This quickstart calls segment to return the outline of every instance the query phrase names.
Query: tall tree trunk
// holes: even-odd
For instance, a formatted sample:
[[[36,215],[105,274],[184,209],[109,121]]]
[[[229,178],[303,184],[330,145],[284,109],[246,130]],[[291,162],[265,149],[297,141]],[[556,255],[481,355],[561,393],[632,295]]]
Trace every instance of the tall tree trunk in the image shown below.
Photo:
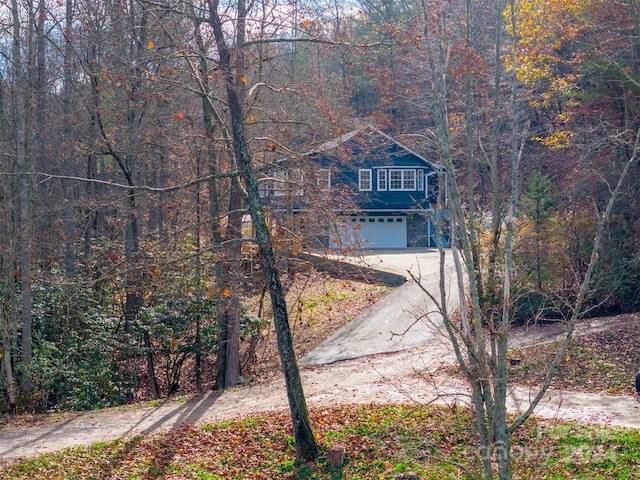
[[[21,342],[21,360],[24,370],[21,379],[21,387],[25,402],[25,408],[29,411],[33,409],[32,386],[29,371],[32,355],[32,288],[31,284],[32,256],[32,174],[33,166],[27,150],[27,122],[26,103],[30,96],[28,80],[25,75],[25,71],[21,48],[21,36],[19,7],[17,0],[12,0],[13,30],[12,63],[15,90],[14,101],[14,120],[16,151],[16,163],[18,171],[18,212],[19,222],[18,233],[20,277],[21,312],[22,333]]]
[[[62,100],[63,104],[63,138],[64,152],[62,172],[68,176],[72,176],[74,172],[73,167],[73,158],[71,154],[72,135],[73,95],[73,72],[74,52],[72,40],[72,31],[74,18],[73,13],[74,9],[73,0],[66,0],[65,11],[65,22],[64,39],[65,37],[63,76],[64,80]],[[74,245],[76,230],[74,215],[74,188],[71,181],[63,180],[62,185],[65,242],[64,270],[68,279],[72,279],[75,274],[75,266],[76,254]]]
[[[45,149],[48,129],[46,123],[46,114],[47,102],[46,87],[47,83],[46,74],[45,34],[44,30],[46,17],[45,4],[44,0],[38,0],[35,22],[36,48],[35,55],[34,98],[33,107],[35,120],[34,131],[37,133],[33,136],[35,169],[38,172],[46,173],[48,168]],[[51,271],[54,261],[54,252],[51,242],[52,216],[47,199],[49,193],[48,186],[45,182],[38,182],[36,186],[37,198],[36,210],[37,248],[42,274],[48,275]]]
[[[225,388],[236,386],[240,379],[240,333],[241,307],[239,297],[239,287],[242,281],[242,273],[240,267],[240,262],[242,253],[241,234],[242,213],[241,209],[242,200],[236,178],[230,194],[229,212],[226,236],[228,244],[228,260],[225,277],[228,283],[228,295],[226,305],[226,356],[225,380],[224,384]]]
[[[208,183],[209,188],[210,210],[213,243],[220,248],[215,268],[218,291],[223,292],[217,303],[218,308],[217,317],[217,373],[215,387],[219,389],[236,386],[240,378],[240,335],[241,307],[238,287],[242,279],[241,263],[242,259],[241,228],[243,214],[241,210],[242,204],[241,187],[236,176],[232,178],[229,194],[228,218],[226,232],[222,234],[220,199],[216,177],[219,173],[218,160],[213,151],[208,164],[211,178]],[[201,22],[196,19],[194,32],[198,49],[198,61],[197,77],[199,81],[199,93],[202,101],[204,128],[207,139],[214,145],[216,125],[223,126],[223,121],[212,105],[209,95],[209,79],[207,55],[207,49],[200,33]],[[226,128],[220,128],[228,151],[233,153],[232,140],[228,135]],[[223,242],[227,245],[223,253],[221,246]]]
[[[269,230],[260,200],[257,178],[251,163],[251,158],[245,135],[243,110],[237,87],[242,84],[242,72],[236,71],[235,79],[231,65],[231,53],[226,41],[221,19],[218,10],[218,0],[207,0],[210,11],[209,21],[213,31],[220,58],[220,68],[224,76],[229,111],[231,116],[234,153],[240,175],[246,189],[248,208],[255,230],[261,264],[271,299],[278,348],[284,374],[295,442],[297,459],[301,461],[312,461],[320,454],[312,429],[295,354],[288,319],[288,314],[285,297],[276,263]],[[240,0],[238,4],[238,18],[245,18],[244,1]]]
[[[201,330],[201,323],[202,317],[201,313],[202,307],[202,273],[201,250],[201,187],[199,183],[196,186],[195,203],[196,223],[195,221],[194,231],[196,245],[195,268],[196,298],[197,305],[195,315],[195,331],[194,346],[195,350],[194,371],[196,382],[196,391],[197,395],[202,395],[202,353]],[[199,179],[201,174],[200,156],[196,160],[196,175]]]

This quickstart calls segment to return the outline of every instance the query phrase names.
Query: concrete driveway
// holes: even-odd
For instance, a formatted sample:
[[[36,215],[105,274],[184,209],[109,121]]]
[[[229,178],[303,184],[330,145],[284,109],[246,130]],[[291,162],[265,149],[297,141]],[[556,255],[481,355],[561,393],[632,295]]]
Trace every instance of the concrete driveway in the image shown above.
[[[432,343],[439,342],[438,326],[442,324],[442,318],[436,306],[417,283],[410,278],[409,271],[420,280],[420,285],[439,299],[439,253],[436,249],[417,248],[413,249],[383,250],[368,251],[356,257],[342,257],[341,260],[376,269],[404,275],[408,281],[344,326],[320,345],[300,359],[300,365],[321,365],[381,353],[394,352]],[[448,303],[448,311],[456,310],[460,303],[454,281],[451,254],[447,250],[445,266]]]

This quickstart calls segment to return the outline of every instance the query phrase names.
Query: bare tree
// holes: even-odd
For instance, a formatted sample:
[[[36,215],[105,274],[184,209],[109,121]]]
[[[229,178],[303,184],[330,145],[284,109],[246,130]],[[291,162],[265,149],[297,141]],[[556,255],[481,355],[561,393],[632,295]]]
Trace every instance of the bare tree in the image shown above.
[[[232,124],[232,130],[235,160],[245,188],[248,207],[256,233],[256,241],[258,245],[261,264],[270,294],[276,330],[277,343],[285,379],[295,441],[297,458],[302,461],[313,461],[319,452],[315,437],[312,430],[292,341],[288,320],[288,314],[285,297],[277,267],[269,230],[260,200],[258,184],[245,134],[243,108],[241,98],[244,81],[244,69],[233,70],[231,62],[231,52],[227,42],[220,10],[222,7],[217,0],[210,0],[208,4],[209,8],[209,21],[215,37],[221,70],[224,77],[227,101]],[[243,31],[247,12],[244,0],[240,0],[237,5],[237,31]],[[243,67],[240,61],[235,64]],[[236,55],[242,55],[240,50]]]
[[[443,274],[441,280],[440,304],[447,332],[463,374],[469,384],[480,444],[483,478],[493,479],[496,474],[493,461],[497,462],[497,477],[504,480],[512,478],[511,436],[530,416],[545,394],[571,340],[576,323],[582,316],[599,256],[602,239],[614,205],[619,198],[630,170],[637,161],[640,154],[640,132],[637,128],[633,141],[625,147],[631,152],[610,191],[605,207],[599,214],[588,265],[582,279],[567,322],[567,333],[546,373],[545,380],[524,413],[511,423],[506,415],[509,380],[507,359],[509,334],[513,320],[513,256],[514,222],[518,208],[521,159],[525,153],[527,132],[523,117],[516,68],[515,47],[511,47],[509,87],[503,80],[502,43],[505,32],[503,21],[506,3],[497,0],[494,4],[495,36],[495,53],[492,128],[489,162],[492,200],[490,241],[483,252],[475,234],[475,220],[465,207],[462,192],[456,180],[449,126],[449,83],[446,75],[448,58],[447,11],[439,8],[433,16],[434,3],[424,4],[429,59],[433,77],[434,91],[433,106],[440,157],[449,174],[449,206],[452,224],[451,241],[453,258],[461,254],[464,264],[456,262],[459,290],[468,290],[469,314],[463,306],[461,324],[454,320],[447,312],[447,291]],[[510,162],[508,192],[503,193],[496,174],[502,125],[509,125],[511,129]],[[489,259],[487,276],[482,283],[478,279],[477,252],[485,253]],[[514,42],[517,36],[515,1],[509,4],[509,20]],[[508,98],[509,110],[505,112],[501,105]],[[483,298],[481,287],[490,294]],[[473,187],[473,182],[467,182],[468,189]]]

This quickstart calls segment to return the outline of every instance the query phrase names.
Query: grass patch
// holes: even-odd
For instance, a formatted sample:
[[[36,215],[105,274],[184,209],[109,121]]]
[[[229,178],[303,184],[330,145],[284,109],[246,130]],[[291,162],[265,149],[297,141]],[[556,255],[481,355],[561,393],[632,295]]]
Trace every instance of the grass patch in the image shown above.
[[[480,459],[468,410],[437,407],[394,406],[344,406],[314,410],[311,418],[324,453],[334,444],[345,445],[345,465],[337,470],[329,470],[323,457],[312,465],[297,465],[289,420],[285,414],[254,416],[213,425],[180,427],[164,434],[100,443],[90,447],[70,449],[0,466],[0,479],[114,478],[133,479],[233,479],[256,478],[280,479],[299,478],[322,479],[390,479],[401,473],[411,471],[418,473],[421,479],[471,479]],[[640,459],[640,433],[634,430],[586,426],[575,423],[553,423],[533,419],[517,432],[513,440],[514,478],[566,479],[633,478]]]

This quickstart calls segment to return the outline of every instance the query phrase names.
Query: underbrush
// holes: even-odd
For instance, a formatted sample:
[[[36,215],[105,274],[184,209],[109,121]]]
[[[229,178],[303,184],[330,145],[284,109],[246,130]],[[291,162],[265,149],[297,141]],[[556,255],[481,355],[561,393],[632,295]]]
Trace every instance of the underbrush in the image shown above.
[[[416,472],[421,479],[455,479],[476,478],[482,451],[477,448],[469,410],[445,407],[418,407],[407,405],[368,405],[325,408],[312,411],[312,419],[317,437],[325,455],[331,446],[342,445],[345,449],[345,461],[342,467],[330,469],[324,457],[311,465],[296,464],[289,418],[284,414],[259,415],[211,425],[186,426],[158,435],[98,443],[88,447],[70,449],[0,466],[0,477],[10,479],[153,479],[234,479],[257,478],[279,479],[292,478],[328,479],[389,479],[405,472]],[[634,430],[586,426],[575,423],[557,423],[532,419],[513,437],[514,478],[582,479],[636,478],[635,469],[640,459],[640,433]]]

